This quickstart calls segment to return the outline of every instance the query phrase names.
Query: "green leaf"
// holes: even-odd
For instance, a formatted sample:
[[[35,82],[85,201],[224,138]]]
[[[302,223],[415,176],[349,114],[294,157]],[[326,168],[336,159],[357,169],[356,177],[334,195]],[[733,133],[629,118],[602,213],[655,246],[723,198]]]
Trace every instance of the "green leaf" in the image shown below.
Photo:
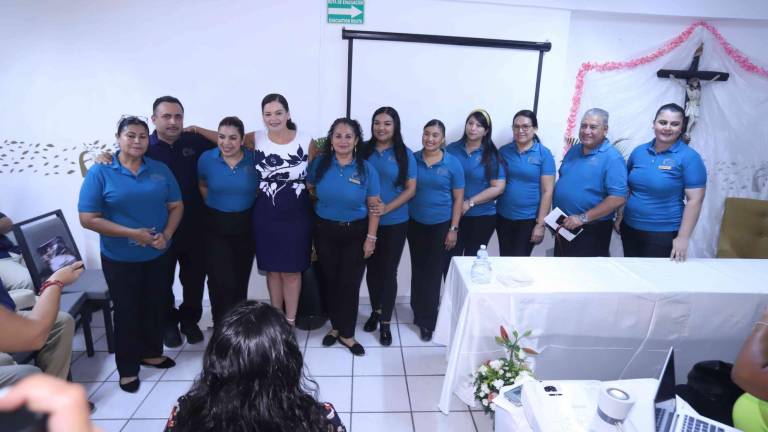
[[[526,331],[523,335],[523,337],[529,337],[532,333],[532,329],[531,331],[530,329]]]

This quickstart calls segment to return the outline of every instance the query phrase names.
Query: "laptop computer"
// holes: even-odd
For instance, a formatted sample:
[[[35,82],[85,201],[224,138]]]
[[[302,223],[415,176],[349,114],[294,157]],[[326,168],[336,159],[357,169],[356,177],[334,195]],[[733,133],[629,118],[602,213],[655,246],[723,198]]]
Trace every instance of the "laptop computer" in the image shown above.
[[[674,350],[670,346],[659,380],[658,388],[654,399],[655,407],[655,432],[739,432],[737,429],[704,417],[696,413],[691,409],[677,409],[675,390],[676,383],[675,379]]]

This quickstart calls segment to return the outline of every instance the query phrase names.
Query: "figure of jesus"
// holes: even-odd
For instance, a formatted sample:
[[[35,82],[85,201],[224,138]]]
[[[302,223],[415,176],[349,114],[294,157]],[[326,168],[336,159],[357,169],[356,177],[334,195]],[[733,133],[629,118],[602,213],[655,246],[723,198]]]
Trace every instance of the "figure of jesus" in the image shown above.
[[[688,99],[685,105],[685,115],[688,120],[686,130],[683,137],[686,142],[690,141],[692,130],[698,119],[700,110],[701,86],[702,84],[698,77],[692,77],[687,80],[686,84],[679,83],[674,75],[670,74],[670,78],[671,78],[686,91],[687,97]],[[713,78],[705,83],[705,84],[716,80],[721,76],[718,74]]]

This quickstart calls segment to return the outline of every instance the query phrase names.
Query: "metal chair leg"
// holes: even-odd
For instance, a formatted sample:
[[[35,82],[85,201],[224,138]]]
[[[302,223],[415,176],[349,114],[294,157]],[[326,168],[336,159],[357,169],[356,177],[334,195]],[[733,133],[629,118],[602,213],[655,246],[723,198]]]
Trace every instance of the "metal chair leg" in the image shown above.
[[[111,310],[111,304],[110,300],[105,300],[102,306],[105,328],[106,335],[107,347],[109,353],[115,353],[114,344],[114,331]]]
[[[91,311],[89,306],[85,305],[82,309],[80,314],[81,316],[81,323],[83,331],[85,342],[86,348],[86,352],[88,357],[94,357],[94,349],[93,338],[91,328]]]

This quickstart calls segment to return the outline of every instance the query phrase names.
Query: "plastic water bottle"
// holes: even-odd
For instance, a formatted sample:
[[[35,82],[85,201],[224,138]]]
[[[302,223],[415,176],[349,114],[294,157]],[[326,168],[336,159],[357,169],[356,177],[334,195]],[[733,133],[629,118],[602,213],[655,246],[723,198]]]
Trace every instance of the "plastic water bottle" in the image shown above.
[[[477,256],[471,268],[471,278],[472,282],[482,284],[490,283],[491,279],[491,265],[488,256],[486,245],[481,245],[477,253]]]

